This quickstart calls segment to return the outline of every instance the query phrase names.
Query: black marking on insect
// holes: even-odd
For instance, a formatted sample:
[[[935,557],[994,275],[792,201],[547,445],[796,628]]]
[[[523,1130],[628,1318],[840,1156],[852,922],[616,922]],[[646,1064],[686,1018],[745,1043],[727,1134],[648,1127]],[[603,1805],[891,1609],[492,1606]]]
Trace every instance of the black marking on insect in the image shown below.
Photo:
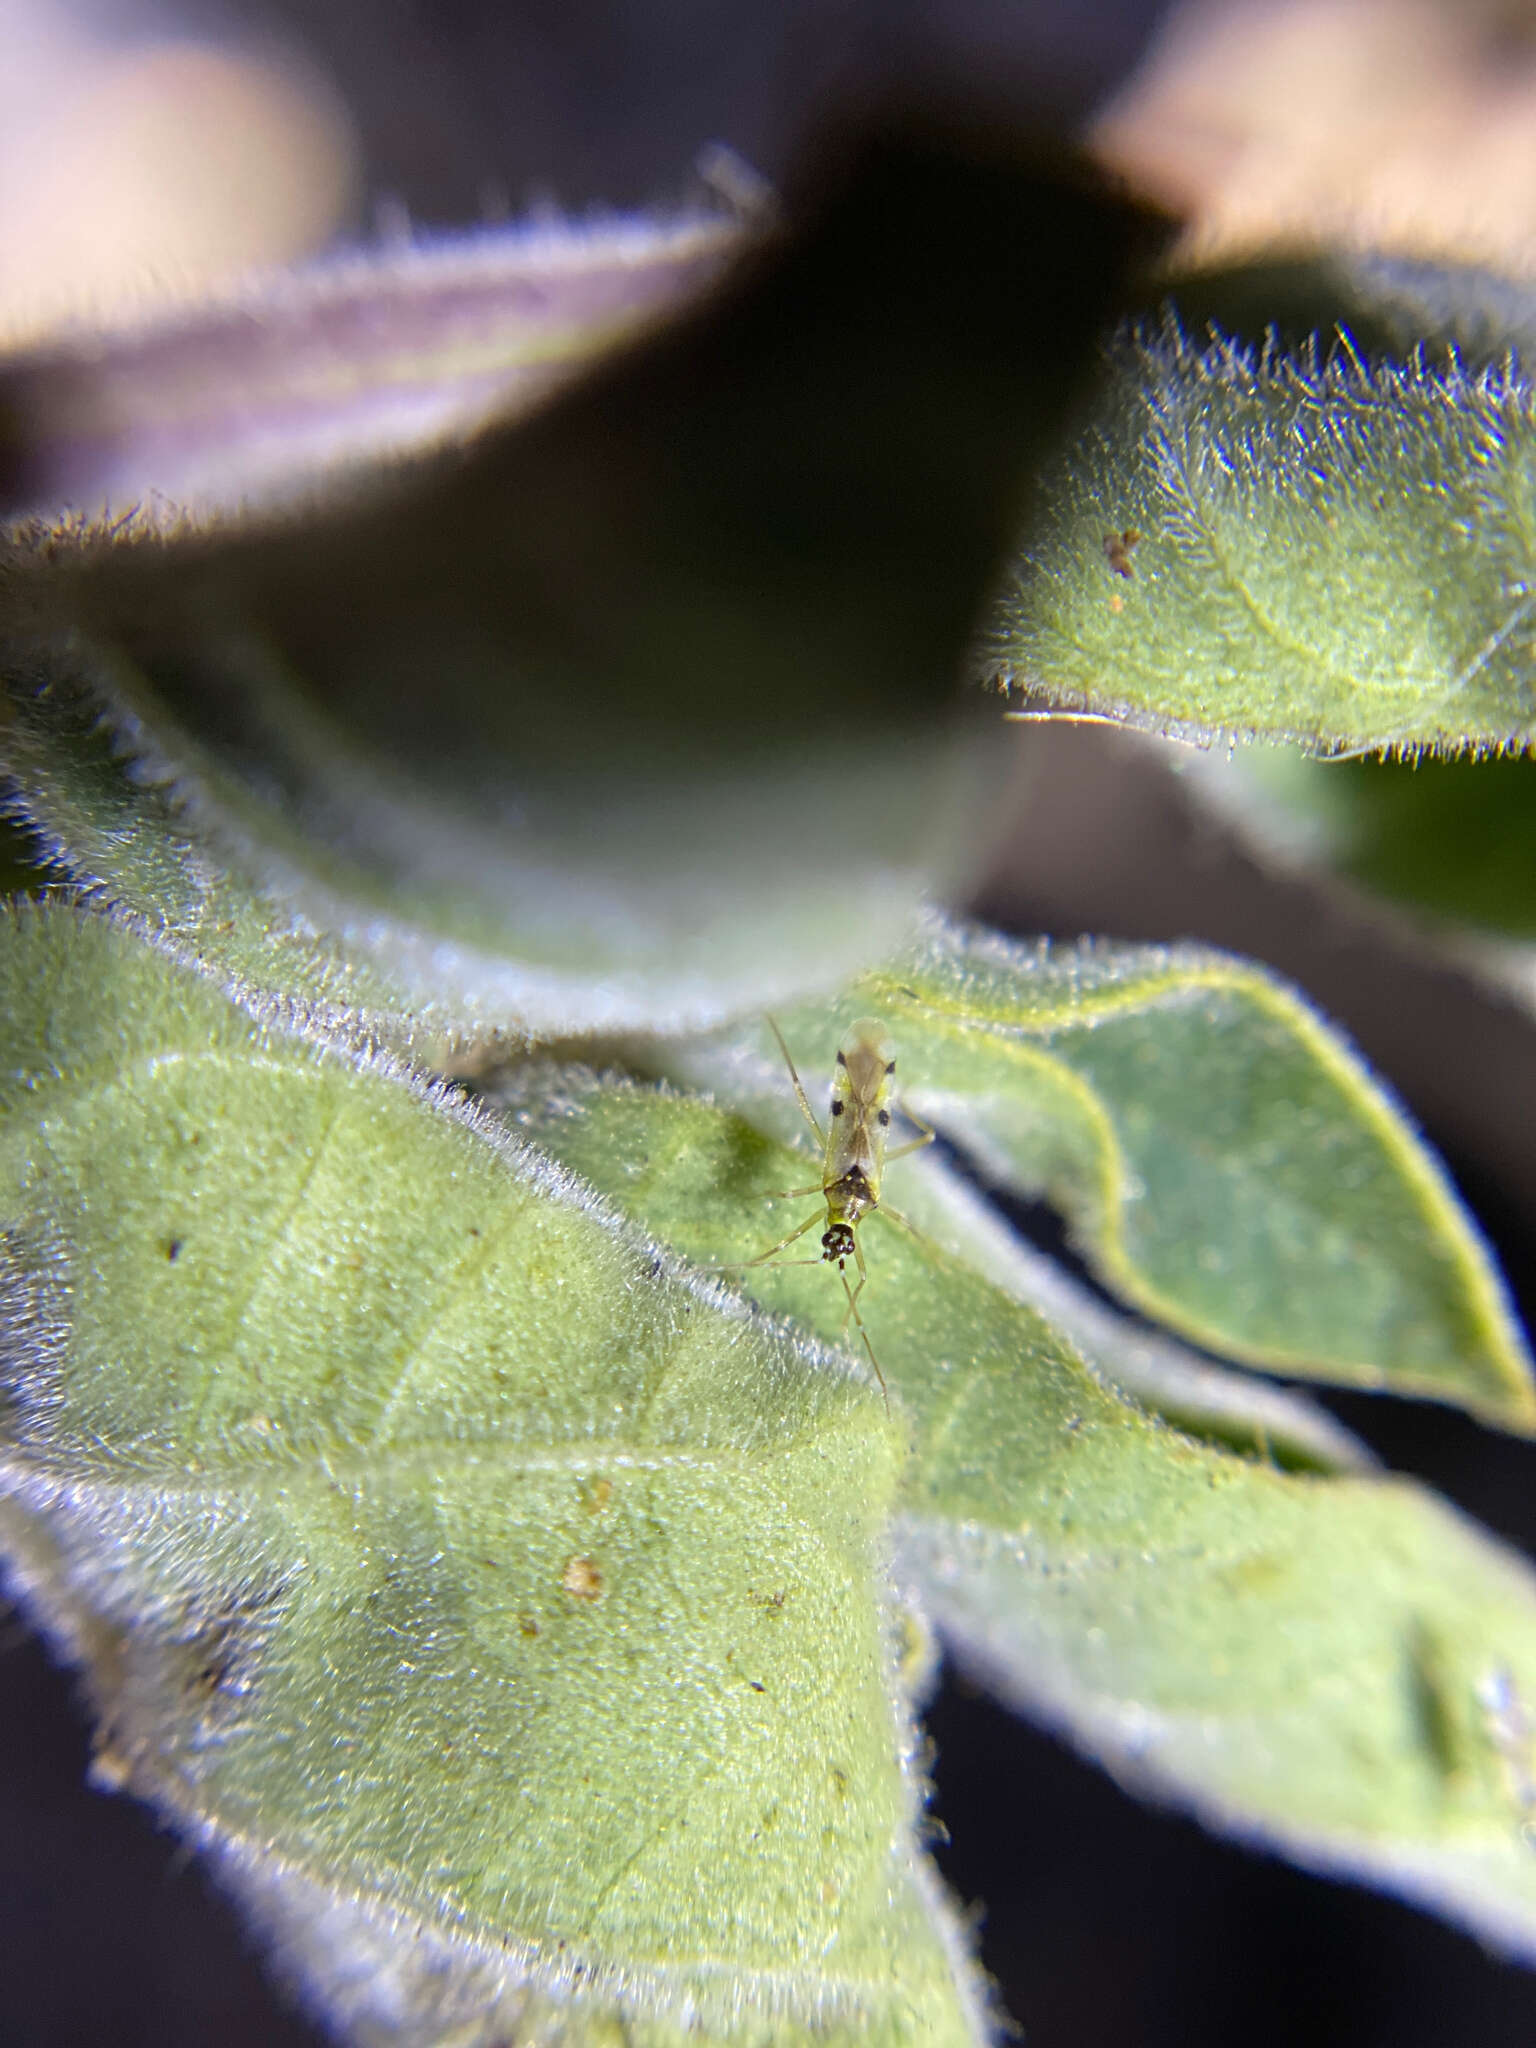
[[[934,1142],[935,1131],[909,1109],[903,1112],[921,1133],[916,1139],[888,1152],[885,1134],[891,1123],[890,1094],[896,1062],[885,1026],[875,1019],[859,1019],[848,1029],[836,1053],[836,1068],[846,1080],[831,1097],[831,1128],[822,1131],[779,1028],[770,1017],[769,1024],[785,1060],[801,1113],[823,1149],[822,1177],[819,1186],[779,1191],[788,1200],[816,1194],[824,1208],[741,1268],[770,1263],[824,1219],[819,1259],[781,1263],[836,1264],[848,1300],[845,1321],[855,1323],[884,1396],[887,1392],[885,1379],[858,1306],[868,1275],[857,1232],[862,1220],[879,1213],[916,1236],[914,1227],[881,1200],[885,1164]],[[846,1268],[851,1259],[857,1271],[857,1282],[850,1282]]]

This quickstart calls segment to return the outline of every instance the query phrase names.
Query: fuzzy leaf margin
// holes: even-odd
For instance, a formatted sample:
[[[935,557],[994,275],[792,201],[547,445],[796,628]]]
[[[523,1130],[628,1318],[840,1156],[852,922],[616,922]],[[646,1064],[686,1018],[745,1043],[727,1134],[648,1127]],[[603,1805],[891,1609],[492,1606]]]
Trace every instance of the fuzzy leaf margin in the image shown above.
[[[248,516],[256,506],[302,499],[369,461],[416,454],[435,442],[459,439],[489,418],[528,409],[595,355],[708,285],[745,239],[739,224],[697,213],[665,221],[641,216],[525,224],[443,237],[402,249],[350,253],[252,280],[214,301],[104,333],[72,333],[0,358],[0,514],[46,516],[66,504],[94,523],[125,519],[179,528],[194,519]]]
[[[1288,988],[1254,964],[1195,947],[1015,945],[977,929],[934,921],[918,946],[860,981],[838,1010],[809,1005],[779,1018],[808,1083],[818,1091],[855,1003],[883,1018],[901,1049],[901,1081],[913,1104],[998,1187],[1052,1202],[1068,1219],[1081,1252],[1116,1295],[1177,1336],[1249,1365],[1299,1376],[1449,1400],[1506,1429],[1536,1429],[1536,1396],[1521,1334],[1492,1261],[1448,1181],[1401,1111],[1339,1036]],[[787,1132],[782,1059],[754,1026],[665,1053],[663,1071],[746,1104]]]
[[[1471,372],[1454,356],[1367,363],[1343,334],[1331,350],[1248,347],[1214,333],[1202,344],[1170,318],[1126,331],[1112,351],[1100,397],[1080,438],[1051,475],[1039,519],[984,639],[981,668],[1040,708],[1086,712],[1198,739],[1284,738],[1321,752],[1465,753],[1523,749],[1532,742],[1536,684],[1536,513],[1532,461],[1536,395],[1513,359]]]
[[[100,1778],[137,1790],[205,1848],[300,1964],[319,2007],[372,2043],[543,2039],[596,2044],[621,2023],[647,2043],[976,2044],[982,2032],[977,1984],[914,1831],[922,1786],[904,1695],[905,1636],[879,1574],[901,1438],[870,1385],[806,1339],[753,1319],[485,1116],[403,1071],[252,1018],[108,921],[55,904],[5,914],[0,1175],[5,1316],[0,1408],[0,1525],[12,1584],[84,1678],[101,1726]]]
[[[958,887],[976,857],[975,816],[996,784],[997,749],[979,745],[984,706],[955,702],[954,677],[1034,474],[1067,427],[1098,338],[1162,226],[1076,158],[899,123],[840,153],[771,230],[693,264],[719,274],[659,322],[632,306],[616,346],[580,317],[494,325],[513,357],[529,348],[542,400],[404,460],[347,467],[310,495],[107,526],[54,505],[0,533],[0,762],[13,808],[64,869],[260,1000],[301,989],[354,1027],[431,1058],[445,1041],[546,1038],[617,1029],[692,1030],[843,978],[901,940],[930,890]],[[439,358],[453,409],[454,293],[411,295],[408,268],[384,269],[349,300],[345,333],[409,329],[401,372],[426,379]],[[337,432],[394,358],[362,344],[337,367]],[[968,308],[979,277],[1002,300],[1043,317],[978,324]],[[860,774],[825,739],[831,704],[860,738]],[[651,314],[680,282],[663,255],[646,301]],[[309,332],[289,325],[300,385]]]
[[[1527,1957],[1536,1957],[1536,1580],[1528,1565],[1418,1486],[1357,1471],[1280,1471],[1263,1453],[1242,1457],[1168,1427],[1104,1385],[1049,1320],[990,1281],[959,1247],[917,1238],[875,1215],[861,1225],[869,1276],[860,1309],[913,1444],[893,1521],[896,1585],[978,1680],[1063,1733],[1137,1790],[1193,1809],[1213,1827],[1404,1895]],[[577,1068],[530,1068],[508,1077],[505,1099],[518,1124],[656,1233],[696,1258],[747,1260],[807,1212],[773,1199],[808,1163],[748,1117],[700,1099]],[[823,1265],[738,1266],[743,1292],[830,1340],[846,1332],[844,1293]],[[911,1177],[892,1167],[891,1198],[905,1203]],[[920,1032],[909,1019],[904,1045],[915,1074]]]

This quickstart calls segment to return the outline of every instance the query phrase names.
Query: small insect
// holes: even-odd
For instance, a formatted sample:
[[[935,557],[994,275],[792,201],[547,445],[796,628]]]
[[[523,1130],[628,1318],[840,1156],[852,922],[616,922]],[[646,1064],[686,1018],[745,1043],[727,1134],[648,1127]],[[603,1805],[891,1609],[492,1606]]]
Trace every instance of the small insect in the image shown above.
[[[860,1018],[846,1032],[836,1053],[828,1129],[822,1131],[780,1030],[770,1017],[768,1023],[786,1063],[802,1115],[824,1151],[820,1184],[776,1193],[784,1200],[819,1195],[825,1207],[820,1257],[783,1264],[836,1264],[848,1300],[844,1328],[850,1319],[855,1323],[888,1405],[886,1382],[857,1304],[868,1277],[858,1233],[859,1224],[872,1213],[880,1213],[916,1236],[915,1227],[880,1200],[885,1164],[923,1148],[935,1140],[935,1130],[909,1109],[902,1112],[922,1135],[888,1151],[896,1058],[888,1032],[878,1020]],[[818,1211],[744,1267],[766,1264],[805,1236],[824,1216]],[[850,1282],[846,1268],[850,1258],[856,1266],[857,1282]]]

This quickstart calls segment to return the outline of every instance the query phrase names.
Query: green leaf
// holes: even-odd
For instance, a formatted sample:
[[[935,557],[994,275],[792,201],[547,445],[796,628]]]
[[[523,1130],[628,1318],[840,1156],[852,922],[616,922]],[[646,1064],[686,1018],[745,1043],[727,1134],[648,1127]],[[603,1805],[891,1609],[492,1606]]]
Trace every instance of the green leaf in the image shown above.
[[[1502,1946],[1536,1956],[1536,1584],[1528,1566],[1412,1484],[1368,1477],[1289,1473],[1191,1441],[1111,1393],[1037,1313],[1003,1293],[954,1252],[886,1224],[875,1213],[861,1227],[870,1278],[860,1308],[914,1442],[895,1521],[897,1583],[979,1678],[1070,1736],[1137,1787],[1191,1806],[1223,1830],[1278,1845],[1305,1864],[1359,1876],[1469,1924]],[[508,1079],[508,1099],[521,1123],[658,1233],[699,1257],[742,1260],[782,1235],[797,1215],[766,1194],[803,1176],[808,1161],[742,1118],[706,1103],[570,1070],[524,1070]],[[846,1318],[835,1272],[769,1264],[739,1270],[745,1292],[831,1338]],[[930,1043],[913,1012],[897,1054],[914,1079]],[[907,1200],[899,1162],[890,1170],[891,1199]]]
[[[781,1064],[770,1095],[758,1095],[755,1075],[742,1060],[746,1034],[727,1050],[718,1039],[664,1051],[672,1072],[712,1078],[746,1121],[722,1124],[714,1108],[671,1100],[660,1110],[650,1092],[607,1079],[599,1085],[587,1069],[533,1065],[502,1076],[495,1094],[565,1162],[614,1193],[655,1232],[714,1267],[722,1257],[747,1291],[829,1339],[849,1336],[846,1297],[817,1255],[759,1264],[757,1256],[809,1213],[804,1197],[784,1211],[775,1199],[788,1179],[805,1183],[819,1172],[804,1153],[779,1148],[785,1087]],[[931,1156],[895,1166],[892,1192],[860,1243],[873,1278],[863,1306],[883,1360],[889,1319],[906,1317],[900,1293],[877,1278],[895,1257],[893,1212],[920,1224],[928,1245],[1013,1295],[1028,1309],[1033,1337],[1051,1356],[1085,1360],[1105,1379],[1197,1435],[1303,1469],[1364,1469],[1374,1462],[1363,1444],[1296,1396],[1198,1362],[1161,1333],[1136,1328],[1093,1301],[1051,1262],[1032,1252],[978,1194]]]
[[[1160,1458],[1080,1426],[1047,1485],[1038,1483],[1035,1447],[1017,1441],[1006,1390],[979,1386],[955,1417],[948,1458],[965,1483],[899,1525],[896,1573],[970,1671],[1032,1717],[1056,1726],[1136,1791],[1191,1806],[1211,1827],[1280,1849],[1303,1866],[1364,1880],[1471,1926],[1497,1947],[1536,1960],[1536,1590],[1527,1562],[1488,1539],[1433,1497],[1404,1482],[1286,1475],[1163,1444]],[[1015,1504],[1011,1517],[987,1517],[974,1474],[983,1466]]]
[[[1291,1374],[1450,1400],[1506,1428],[1536,1427],[1536,1398],[1521,1338],[1488,1255],[1438,1167],[1394,1105],[1334,1033],[1288,990],[1252,964],[1193,948],[1016,946],[966,928],[934,925],[922,946],[862,982],[837,1012],[819,1005],[780,1016],[790,1047],[814,1090],[830,1075],[839,1031],[861,1009],[884,1017],[901,1049],[902,1084],[911,1101],[996,1184],[1047,1199],[1066,1215],[1085,1256],[1119,1296],[1177,1334],[1240,1361]],[[771,1040],[745,1031],[662,1057],[666,1071],[755,1105],[777,1092],[776,1127],[789,1136],[794,1111]]]
[[[1201,347],[1170,322],[1122,337],[1090,424],[1056,470],[1022,564],[987,633],[985,666],[1045,705],[1105,714],[1165,731],[1291,739],[1315,750],[1484,751],[1525,746],[1532,737],[1532,651],[1536,641],[1536,510],[1530,493],[1532,390],[1513,362],[1472,375],[1455,360],[1364,364],[1343,338],[1331,354],[1248,349],[1218,337]]]
[[[1057,1262],[1031,1247],[969,1180],[927,1151],[896,1165],[890,1200],[925,1235],[1029,1307],[1108,1381],[1186,1432],[1299,1469],[1366,1469],[1375,1462],[1367,1448],[1323,1411],[1292,1391],[1215,1366],[1168,1334],[1106,1306]],[[758,1129],[792,1145],[806,1137],[777,1047],[754,1025],[704,1039],[625,1048],[630,1064],[726,1100]],[[901,1013],[902,1063],[922,1100],[922,1019],[911,1038],[912,1017]],[[818,1178],[819,1164],[802,1152],[779,1173],[802,1183]],[[826,1041],[825,1017],[810,1026],[808,1011],[789,1019],[792,1030],[812,1029]],[[657,1195],[647,1188],[647,1214],[658,1229],[673,1228],[653,1206]],[[751,1287],[770,1283],[770,1273],[753,1271]],[[602,1164],[595,1158],[582,1168],[602,1178]],[[747,1195],[748,1214],[758,1197]],[[867,993],[855,999],[868,1009]]]
[[[1536,1395],[1517,1328],[1487,1254],[1441,1172],[1393,1105],[1340,1040],[1291,993],[1253,965],[1193,949],[1098,947],[1030,953],[966,934],[940,938],[870,984],[898,1007],[907,988],[918,998],[900,1030],[921,1029],[916,1099],[1001,1182],[1047,1196],[1067,1213],[1088,1254],[1118,1293],[1176,1331],[1236,1358],[1290,1373],[1449,1399],[1509,1428],[1536,1425]]]
[[[1099,1377],[1186,1434],[1292,1469],[1325,1472],[1370,1470],[1378,1463],[1368,1447],[1313,1400],[1252,1374],[1219,1367],[1163,1330],[1112,1308],[1057,1261],[1024,1241],[968,1179],[929,1152],[901,1167],[899,1208],[929,1237],[1035,1311],[1076,1350]]]
[[[1536,765],[1529,759],[1318,762],[1281,749],[1247,749],[1230,764],[1200,764],[1197,786],[1207,790],[1217,778],[1231,787],[1214,791],[1219,807],[1265,846],[1325,865],[1383,897],[1438,921],[1516,940],[1536,939]]]
[[[901,1437],[870,1385],[802,1336],[754,1320],[481,1114],[399,1070],[257,1022],[114,926],[56,905],[7,915],[0,1057],[5,1339],[0,1415],[0,1512],[14,1583],[83,1675],[103,1728],[99,1775],[143,1793],[201,1843],[299,1955],[319,2004],[372,2041],[506,2040],[536,2021],[560,2041],[732,2042],[975,2043],[978,1992],[913,1831],[921,1792],[902,1692],[901,1642],[878,1570]]]
[[[412,1007],[406,979],[291,910],[282,913],[249,875],[211,861],[188,837],[175,791],[136,772],[103,720],[99,702],[91,693],[58,678],[32,696],[19,689],[3,707],[3,754],[19,792],[11,810],[42,837],[41,857],[48,867],[123,907],[124,919],[174,960],[214,966],[236,987],[280,997],[340,1034],[370,1033],[440,1064],[455,1035],[453,1021],[439,1006]]]
[[[1411,1486],[1285,1471],[1190,1440],[1105,1386],[1047,1320],[991,1282],[979,1235],[943,1246],[870,1216],[863,1316],[892,1394],[888,1415],[862,1354],[841,1350],[846,1296],[826,1266],[751,1266],[739,1284],[794,1321],[765,1326],[675,1259],[751,1260],[810,1211],[770,1195],[816,1177],[771,1131],[700,1099],[544,1064],[509,1072],[505,1110],[544,1150],[388,1065],[256,1022],[115,926],[49,907],[14,913],[4,972],[5,1399],[0,1408],[0,1517],[16,1583],[85,1673],[104,1726],[100,1775],[144,1791],[212,1847],[338,2023],[371,2040],[491,2042],[538,2025],[562,2041],[731,2042],[975,2042],[980,2005],[912,1835],[918,1793],[902,1694],[923,1675],[925,1614],[976,1667],[1123,1772],[1235,1829],[1407,1893],[1513,1947],[1536,1950],[1536,1874],[1525,1833],[1535,1811],[1536,1592],[1526,1569]],[[940,998],[967,991],[982,1063],[1031,956],[951,935],[901,965],[902,983],[867,982],[814,1025],[830,1039],[844,1009],[889,1006],[908,1090],[959,1056]],[[1130,954],[1096,977],[1081,956],[1035,964],[1034,1025],[1076,1002],[1108,1030],[1105,989],[1150,1005],[1179,962]],[[757,1088],[769,1040],[711,1055]],[[631,1215],[623,1224],[546,1160],[551,1151]],[[881,1571],[891,1529],[904,1624]]]
[[[15,530],[0,581],[3,753],[20,809],[67,867],[224,977],[265,997],[304,991],[418,1053],[448,1038],[694,1027],[831,982],[901,941],[929,890],[960,885],[1000,763],[952,685],[1030,474],[1057,437],[1092,344],[1148,231],[1147,218],[1067,165],[977,160],[972,136],[963,153],[912,138],[867,151],[860,164],[670,325],[612,351],[543,405],[430,459],[391,464],[263,517],[109,529],[62,520]],[[980,278],[1019,317],[979,323],[970,298]],[[386,271],[377,295],[397,315],[402,279]]]
[[[1529,280],[1472,264],[1448,263],[1361,248],[1335,247],[1264,255],[1181,273],[1162,287],[1187,335],[1210,329],[1244,345],[1305,355],[1320,338],[1346,334],[1355,353],[1374,359],[1456,359],[1476,370],[1503,365],[1512,352],[1525,359],[1536,336],[1536,301]]]

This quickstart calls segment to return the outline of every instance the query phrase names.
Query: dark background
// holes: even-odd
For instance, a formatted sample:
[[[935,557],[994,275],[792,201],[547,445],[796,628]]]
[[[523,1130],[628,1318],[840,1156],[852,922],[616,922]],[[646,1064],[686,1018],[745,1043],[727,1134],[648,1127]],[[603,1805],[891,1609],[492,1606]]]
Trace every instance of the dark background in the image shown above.
[[[324,7],[274,3],[263,10],[193,7],[190,23],[299,46],[338,86],[363,134],[367,199],[405,205],[415,223],[453,225],[536,199],[635,206],[688,195],[699,146],[723,140],[771,178],[782,174],[812,119],[896,88],[1069,128],[1133,65],[1156,10],[1148,0],[825,0],[652,0],[610,5],[332,0]],[[1473,1942],[1410,1910],[1211,1841],[1184,1820],[1144,1811],[1063,1749],[951,1680],[928,1718],[938,1746],[936,1811],[953,1836],[939,1859],[961,1897],[982,1903],[982,1956],[1034,2048],[1163,2048],[1306,2041],[1310,2048],[1523,2048],[1536,2039],[1536,1977],[1486,1958]],[[1007,929],[1144,938],[1203,937],[1270,961],[1305,985],[1393,1078],[1484,1219],[1525,1311],[1536,1303],[1536,1057],[1527,1025],[1446,971],[1425,965],[1399,930],[1300,879],[1277,882],[1187,806],[1177,786],[1136,750],[1080,733],[1049,737],[1022,766],[1018,806],[977,907]],[[87,1739],[67,1681],[14,1618],[0,1627],[0,2042],[48,2048],[94,2043],[284,2048],[318,2038],[271,1988],[237,1923],[198,1869],[137,1805],[86,1790]],[[1342,1397],[1333,1404],[1396,1464],[1427,1476],[1503,1536],[1536,1550],[1536,1453],[1436,1409]]]

